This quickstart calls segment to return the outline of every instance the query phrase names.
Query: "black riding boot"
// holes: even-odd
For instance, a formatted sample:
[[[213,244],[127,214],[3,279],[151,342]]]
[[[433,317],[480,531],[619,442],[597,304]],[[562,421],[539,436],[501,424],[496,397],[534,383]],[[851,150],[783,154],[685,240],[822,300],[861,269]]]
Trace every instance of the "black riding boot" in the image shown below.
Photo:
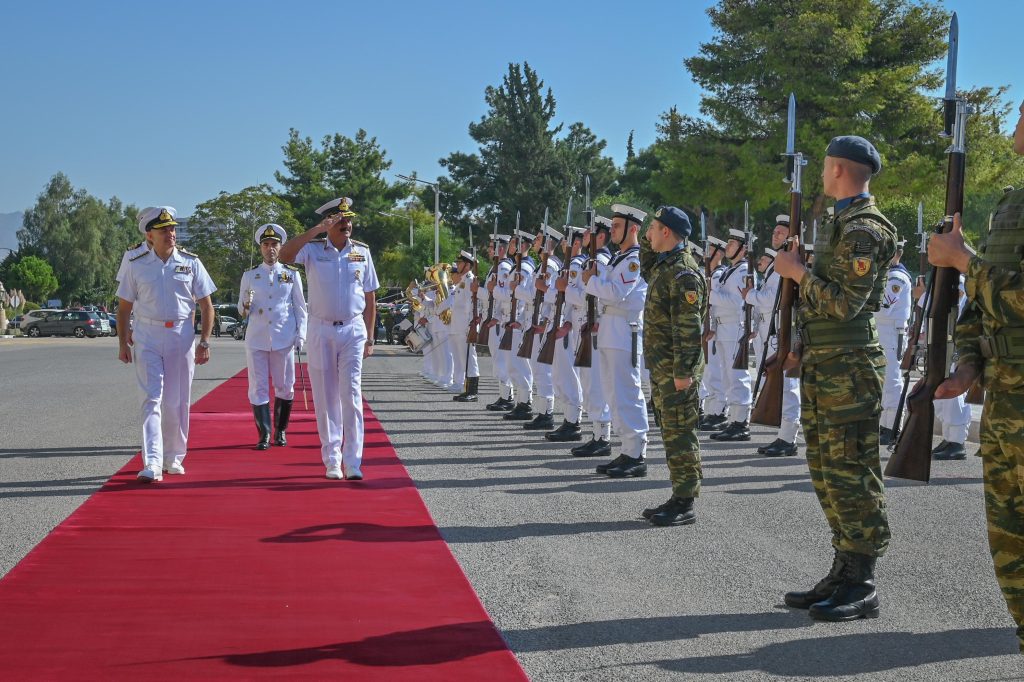
[[[256,446],[256,450],[267,450],[270,446],[270,440],[271,420],[269,404],[253,405],[253,413],[259,436],[259,440]]]
[[[281,446],[287,445],[286,434],[286,430],[289,423],[293,400],[275,399],[274,416],[275,431],[274,434],[274,445]]]

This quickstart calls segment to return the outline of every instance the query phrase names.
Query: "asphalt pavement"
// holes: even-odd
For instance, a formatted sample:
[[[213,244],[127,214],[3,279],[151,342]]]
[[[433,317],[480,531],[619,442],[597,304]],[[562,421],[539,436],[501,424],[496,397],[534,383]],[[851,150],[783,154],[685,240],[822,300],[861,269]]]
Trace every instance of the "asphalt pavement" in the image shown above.
[[[930,486],[887,481],[893,544],[877,568],[883,614],[877,620],[823,625],[781,605],[782,593],[811,586],[829,567],[828,530],[812,493],[803,456],[766,459],[753,452],[775,434],[758,426],[752,443],[721,444],[702,439],[705,478],[695,526],[656,529],[639,517],[640,509],[661,502],[670,495],[661,442],[653,429],[647,479],[613,480],[593,474],[594,460],[571,458],[565,445],[552,444],[482,408],[496,394],[487,359],[483,358],[482,402],[462,404],[418,377],[420,360],[401,349],[380,347],[364,368],[364,392],[423,496],[437,524],[486,607],[532,680],[754,680],[858,677],[867,680],[1024,680],[1024,657],[1019,656],[1013,626],[995,582],[985,534],[980,461],[935,462]],[[138,400],[131,370],[117,362],[114,339],[0,340],[0,576],[9,569],[138,450]],[[193,400],[245,366],[241,342],[215,338],[211,364],[197,369]]]

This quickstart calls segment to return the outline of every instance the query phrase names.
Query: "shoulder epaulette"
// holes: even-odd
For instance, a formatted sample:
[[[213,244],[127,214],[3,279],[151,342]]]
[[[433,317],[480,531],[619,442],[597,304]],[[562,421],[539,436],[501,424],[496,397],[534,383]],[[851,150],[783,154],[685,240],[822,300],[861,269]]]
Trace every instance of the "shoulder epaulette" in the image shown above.
[[[360,246],[364,248],[368,248],[368,244],[362,242],[354,239],[351,240],[354,245]]]
[[[134,256],[130,258],[129,257],[129,262],[131,262],[143,257],[149,254],[151,250],[147,250]]]
[[[198,255],[194,253],[179,247],[177,248],[178,252],[184,255],[195,258],[199,258],[199,256]]]
[[[299,271],[300,269],[299,267],[293,264],[283,263],[283,267],[290,270],[295,271]]]
[[[324,243],[328,240],[327,239],[326,237],[320,237],[310,240],[311,243]]]
[[[126,249],[128,251],[133,251],[141,247],[146,244],[146,240],[143,240],[138,243],[131,246]]]

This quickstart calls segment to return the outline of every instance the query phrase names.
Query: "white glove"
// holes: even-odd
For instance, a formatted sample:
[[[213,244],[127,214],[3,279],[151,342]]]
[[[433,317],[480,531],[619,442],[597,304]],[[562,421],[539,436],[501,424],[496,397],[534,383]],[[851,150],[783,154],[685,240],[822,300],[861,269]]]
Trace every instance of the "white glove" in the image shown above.
[[[302,338],[297,338],[295,342],[295,350],[298,354],[299,353],[301,352],[304,345],[304,339]]]

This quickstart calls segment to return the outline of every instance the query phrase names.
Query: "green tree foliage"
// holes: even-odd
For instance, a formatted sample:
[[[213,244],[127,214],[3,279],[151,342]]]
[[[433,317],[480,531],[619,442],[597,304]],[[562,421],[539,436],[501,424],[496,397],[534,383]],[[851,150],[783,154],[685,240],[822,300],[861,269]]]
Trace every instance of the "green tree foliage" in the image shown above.
[[[406,236],[405,243],[387,248],[382,252],[374,255],[375,267],[381,284],[403,287],[413,278],[423,279],[423,268],[434,263],[434,237],[432,213],[420,208],[412,210],[415,223],[413,245],[411,249],[408,244],[408,221],[405,222]],[[451,229],[442,223],[439,229],[439,250],[441,262],[452,263],[457,258],[459,251],[463,246],[462,240],[454,236]]]
[[[325,136],[317,146],[310,137],[301,137],[297,130],[290,129],[288,142],[282,147],[284,154],[284,171],[275,172],[275,178],[282,188],[281,197],[291,206],[294,216],[303,226],[310,227],[321,220],[314,210],[328,201],[343,196],[353,199],[353,208],[358,214],[359,239],[366,242],[374,253],[401,242],[403,234],[396,223],[387,220],[379,213],[390,211],[400,199],[409,195],[412,188],[406,183],[389,184],[382,176],[393,165],[375,138],[368,137],[365,130],[360,129],[353,139],[339,133]]]
[[[60,272],[60,285],[56,292],[64,301],[103,302],[111,298],[116,288],[115,276],[124,251],[139,235],[135,228],[137,209],[132,206],[125,206],[114,197],[108,203],[90,195],[83,189],[75,189],[65,175],[58,173],[50,179],[34,206],[25,212],[23,227],[18,233],[19,247],[22,252],[37,255],[50,264],[55,272]]]
[[[291,237],[304,231],[294,216],[291,205],[281,197],[277,196],[269,185],[262,184],[246,188],[236,193],[221,192],[217,197],[199,204],[189,222],[188,247],[199,255],[218,288],[215,299],[225,302],[236,302],[242,272],[263,260],[253,236],[256,228],[267,223],[276,223],[282,226]]]
[[[545,208],[550,208],[552,224],[561,221],[569,195],[576,195],[579,209],[586,174],[591,176],[593,191],[600,192],[612,186],[617,178],[617,171],[611,159],[603,155],[606,143],[599,139],[582,123],[572,123],[563,136],[563,125],[555,124],[556,102],[552,92],[529,65],[511,63],[500,86],[487,86],[484,97],[489,111],[478,121],[469,125],[469,134],[479,146],[477,153],[454,152],[439,162],[448,170],[448,176],[441,179],[443,213],[457,234],[465,234],[468,223],[489,222],[497,214],[502,231],[513,229],[517,210],[521,212],[521,227],[533,231],[542,220]]]
[[[17,289],[21,289],[29,300],[44,301],[59,288],[59,283],[53,269],[47,261],[35,256],[26,256],[10,268],[7,287]]]

